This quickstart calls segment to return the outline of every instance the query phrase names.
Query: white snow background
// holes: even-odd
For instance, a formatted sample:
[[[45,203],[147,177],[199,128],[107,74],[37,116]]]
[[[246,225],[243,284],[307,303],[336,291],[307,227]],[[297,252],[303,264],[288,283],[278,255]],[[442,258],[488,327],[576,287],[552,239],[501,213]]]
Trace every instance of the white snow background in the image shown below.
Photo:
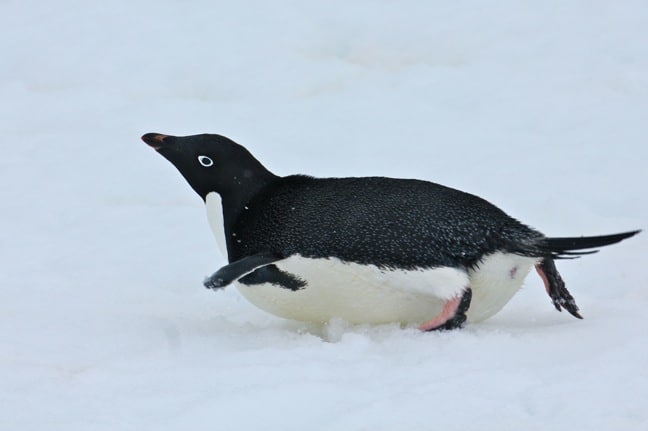
[[[388,1],[266,2],[84,1],[0,1],[0,211],[2,219],[0,237],[0,430],[648,430],[648,279],[646,275],[647,233],[583,258],[558,264],[586,319],[580,321],[553,309],[538,276],[532,272],[521,292],[493,319],[452,332],[424,333],[391,325],[354,327],[338,321],[322,327],[275,318],[249,305],[234,288],[215,293],[202,288],[201,280],[224,264],[207,224],[202,203],[173,166],[138,139],[146,131],[173,134],[221,133],[240,142],[276,174],[306,173],[318,176],[383,175],[431,180],[480,195],[526,223],[552,236],[597,235],[648,227],[648,142],[648,3],[641,1],[450,2]]]

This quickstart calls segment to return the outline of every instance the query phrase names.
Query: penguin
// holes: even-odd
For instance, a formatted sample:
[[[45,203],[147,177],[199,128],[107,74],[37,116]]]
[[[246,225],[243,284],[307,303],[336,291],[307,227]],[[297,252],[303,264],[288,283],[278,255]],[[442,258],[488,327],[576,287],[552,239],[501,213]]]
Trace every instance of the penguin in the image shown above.
[[[457,329],[467,322],[480,322],[498,313],[520,288],[525,278],[533,268],[537,271],[556,310],[564,309],[576,318],[583,318],[555,265],[555,260],[574,258],[596,252],[596,248],[620,242],[637,234],[640,230],[600,236],[580,237],[549,237],[508,215],[496,206],[477,196],[428,181],[379,177],[318,178],[304,175],[277,176],[264,167],[246,148],[221,135],[207,134],[180,137],[148,132],[141,139],[174,165],[205,204],[209,224],[228,263],[203,281],[207,288],[216,290],[232,284],[254,305],[272,314],[289,319],[324,323],[336,317],[352,323],[418,325],[424,331]]]

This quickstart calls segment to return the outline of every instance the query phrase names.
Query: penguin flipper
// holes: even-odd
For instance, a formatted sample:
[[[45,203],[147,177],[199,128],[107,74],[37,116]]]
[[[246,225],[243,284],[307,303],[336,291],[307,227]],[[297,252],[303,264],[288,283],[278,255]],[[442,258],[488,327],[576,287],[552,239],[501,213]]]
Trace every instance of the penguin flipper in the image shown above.
[[[258,254],[247,256],[229,264],[221,268],[209,277],[206,278],[203,283],[206,288],[213,289],[217,289],[222,288],[228,285],[242,277],[260,268],[283,259],[270,253],[258,253]]]

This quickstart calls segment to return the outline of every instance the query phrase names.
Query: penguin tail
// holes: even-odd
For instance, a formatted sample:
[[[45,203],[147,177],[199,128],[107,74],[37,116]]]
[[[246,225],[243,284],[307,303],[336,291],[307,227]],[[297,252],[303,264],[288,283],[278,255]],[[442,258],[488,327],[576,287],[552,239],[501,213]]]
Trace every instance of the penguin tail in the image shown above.
[[[581,256],[598,252],[597,248],[617,243],[638,234],[640,230],[632,231],[608,235],[584,237],[572,237],[542,238],[536,241],[531,250],[526,251],[526,255],[542,259],[535,266],[537,271],[544,283],[546,291],[552,300],[553,304],[558,311],[565,309],[576,318],[583,319],[573,297],[568,290],[554,263],[554,259],[573,259]]]
[[[632,231],[608,235],[594,236],[543,238],[536,246],[544,257],[550,257],[554,259],[571,259],[598,252],[597,248],[614,244],[638,234],[641,230]]]

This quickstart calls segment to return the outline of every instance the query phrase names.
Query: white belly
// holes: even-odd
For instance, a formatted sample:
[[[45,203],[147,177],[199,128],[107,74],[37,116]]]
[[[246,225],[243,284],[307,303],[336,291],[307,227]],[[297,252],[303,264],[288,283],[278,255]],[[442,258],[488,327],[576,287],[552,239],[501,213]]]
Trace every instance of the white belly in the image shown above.
[[[379,323],[400,322],[404,324],[419,324],[428,320],[440,313],[445,301],[460,294],[466,286],[472,287],[473,299],[467,315],[469,321],[475,322],[483,320],[496,313],[513,297],[536,260],[513,255],[495,253],[484,260],[477,270],[467,272],[453,268],[438,268],[418,271],[387,270],[376,267],[343,262],[337,259],[310,259],[297,256],[275,263],[280,269],[296,275],[308,283],[305,288],[295,291],[269,284],[247,286],[236,282],[237,288],[251,303],[268,312],[286,318],[305,321],[326,322],[333,318],[340,318],[352,323]]]
[[[529,272],[539,259],[498,252],[487,256],[482,260],[478,267],[469,272],[470,285],[472,290],[472,301],[467,316],[469,322],[479,322],[491,317],[501,310],[511,299],[520,288]]]

